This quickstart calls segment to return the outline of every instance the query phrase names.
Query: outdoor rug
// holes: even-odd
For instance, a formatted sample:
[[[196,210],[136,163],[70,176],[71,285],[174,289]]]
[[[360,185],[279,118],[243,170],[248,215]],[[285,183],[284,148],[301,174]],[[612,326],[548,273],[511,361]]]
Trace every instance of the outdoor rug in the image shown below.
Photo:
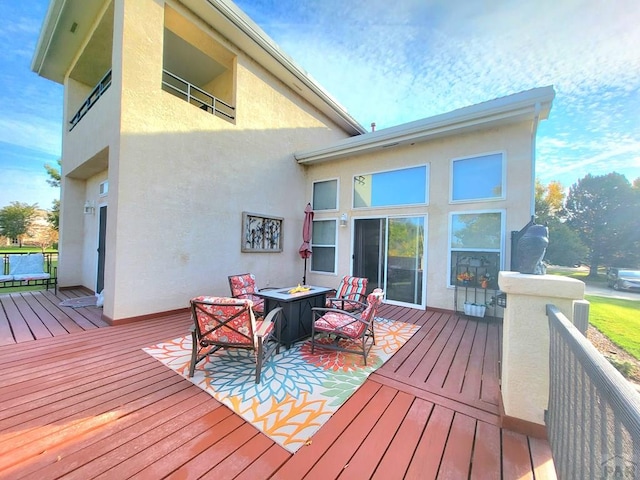
[[[72,298],[67,299],[61,302],[59,305],[64,307],[79,308],[91,306],[96,306],[97,302],[97,297],[93,295],[91,296],[87,296]]]
[[[371,350],[365,367],[361,355],[338,352],[317,348],[312,356],[310,341],[296,343],[288,350],[282,346],[279,354],[275,354],[263,364],[261,384],[255,384],[255,365],[250,352],[240,349],[220,350],[198,364],[193,378],[188,378],[192,342],[190,335],[142,349],[214,397],[290,452],[295,453],[320,428],[357,389],[371,373],[381,366],[405,343],[419,330],[419,326],[381,318],[376,318],[376,343]]]

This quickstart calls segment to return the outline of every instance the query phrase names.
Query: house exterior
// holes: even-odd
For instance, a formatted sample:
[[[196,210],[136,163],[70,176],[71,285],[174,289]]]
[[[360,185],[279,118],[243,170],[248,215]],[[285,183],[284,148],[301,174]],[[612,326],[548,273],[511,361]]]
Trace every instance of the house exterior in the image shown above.
[[[254,272],[261,287],[294,285],[302,281],[304,265],[298,253],[305,207],[311,201],[315,212],[311,259],[307,265],[306,283],[335,287],[343,274],[368,276],[370,288],[384,287],[387,302],[422,308],[453,309],[457,262],[469,256],[482,258],[500,269],[509,268],[509,232],[522,228],[532,215],[535,141],[538,122],[548,117],[554,95],[552,87],[534,89],[404,125],[368,133],[253,22],[229,0],[52,0],[31,65],[35,73],[64,85],[62,180],[58,276],[60,287],[83,286],[104,294],[104,318],[113,323],[131,321],[149,314],[184,308],[191,297],[203,294],[228,295],[227,275]]]

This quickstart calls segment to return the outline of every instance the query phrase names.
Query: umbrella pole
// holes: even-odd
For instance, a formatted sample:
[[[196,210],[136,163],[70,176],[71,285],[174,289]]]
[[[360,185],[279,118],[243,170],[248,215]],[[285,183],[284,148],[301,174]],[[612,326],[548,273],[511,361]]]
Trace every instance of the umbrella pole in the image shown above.
[[[306,273],[307,263],[307,259],[305,256],[304,261],[304,265],[303,282],[303,286],[306,285]]]

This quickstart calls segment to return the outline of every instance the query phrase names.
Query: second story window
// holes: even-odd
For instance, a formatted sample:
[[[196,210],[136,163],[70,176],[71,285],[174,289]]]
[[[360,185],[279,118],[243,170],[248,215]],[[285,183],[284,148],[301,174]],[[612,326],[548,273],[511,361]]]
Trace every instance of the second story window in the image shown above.
[[[451,202],[470,202],[475,201],[498,200],[504,198],[504,167],[503,156],[500,152],[495,154],[452,160],[451,186]]]
[[[314,211],[323,210],[337,210],[338,180],[330,180],[314,182],[313,187],[313,207]]]
[[[427,164],[414,167],[354,176],[353,188],[353,208],[409,205],[422,205],[428,203],[428,179],[429,171]]]

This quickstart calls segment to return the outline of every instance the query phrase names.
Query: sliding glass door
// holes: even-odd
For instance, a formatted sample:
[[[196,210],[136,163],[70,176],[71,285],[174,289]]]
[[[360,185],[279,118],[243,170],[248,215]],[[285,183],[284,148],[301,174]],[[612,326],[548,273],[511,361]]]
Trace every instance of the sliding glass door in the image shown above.
[[[386,300],[395,303],[422,307],[426,304],[425,297],[424,247],[426,234],[424,216],[416,217],[389,217],[369,219],[355,219],[354,225],[353,271],[356,276],[369,278],[369,291],[377,287],[383,288],[386,294]]]

